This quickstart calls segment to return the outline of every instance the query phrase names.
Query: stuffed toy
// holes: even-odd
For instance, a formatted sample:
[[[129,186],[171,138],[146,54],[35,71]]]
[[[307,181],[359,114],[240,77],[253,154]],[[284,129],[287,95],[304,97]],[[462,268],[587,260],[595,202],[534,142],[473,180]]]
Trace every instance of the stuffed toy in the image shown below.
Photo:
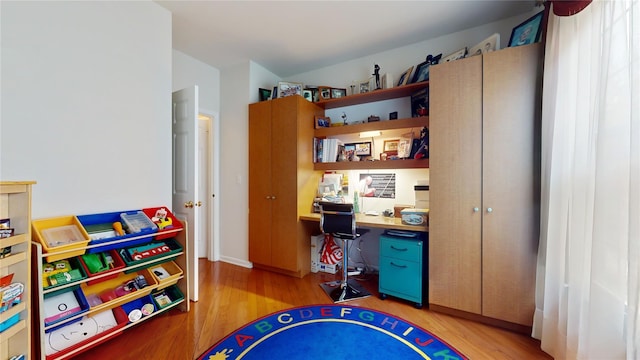
[[[427,127],[423,127],[420,134],[420,144],[414,156],[414,159],[418,159],[429,158],[429,153],[428,149],[429,145],[429,134],[428,129]]]

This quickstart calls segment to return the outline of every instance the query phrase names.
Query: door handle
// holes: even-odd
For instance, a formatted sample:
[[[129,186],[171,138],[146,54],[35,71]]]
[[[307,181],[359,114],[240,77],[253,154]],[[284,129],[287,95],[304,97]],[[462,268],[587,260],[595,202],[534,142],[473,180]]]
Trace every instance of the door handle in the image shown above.
[[[185,202],[184,205],[185,208],[192,208],[194,207],[194,203],[191,201],[187,201],[189,202]]]

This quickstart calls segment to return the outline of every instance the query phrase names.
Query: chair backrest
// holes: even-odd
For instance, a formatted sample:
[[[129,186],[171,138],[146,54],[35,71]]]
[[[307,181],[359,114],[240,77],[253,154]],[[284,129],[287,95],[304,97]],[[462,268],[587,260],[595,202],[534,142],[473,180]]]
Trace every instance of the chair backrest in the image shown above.
[[[319,202],[321,216],[320,223],[320,228],[323,233],[327,233],[334,234],[338,233],[356,236],[356,224],[353,204],[323,202]]]

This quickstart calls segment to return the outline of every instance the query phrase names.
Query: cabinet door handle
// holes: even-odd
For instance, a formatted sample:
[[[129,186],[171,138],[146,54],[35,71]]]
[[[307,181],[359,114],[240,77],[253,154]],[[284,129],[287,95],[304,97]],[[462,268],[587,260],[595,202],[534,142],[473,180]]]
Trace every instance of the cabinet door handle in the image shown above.
[[[487,210],[488,213],[492,213],[493,211],[494,210],[490,207],[488,207]]]
[[[399,251],[406,251],[409,249],[405,248],[401,249],[402,248],[397,248],[393,245],[389,246],[391,247],[391,249]]]
[[[270,199],[275,200],[276,198],[276,196],[274,195],[270,197],[272,198]]]
[[[390,265],[393,266],[400,268],[407,268],[407,265],[400,265],[393,263],[395,262],[390,262]]]
[[[479,210],[479,208],[478,207],[474,207],[473,210],[473,212],[478,212]]]
[[[271,198],[271,196],[267,195],[265,198],[268,200],[272,199]]]

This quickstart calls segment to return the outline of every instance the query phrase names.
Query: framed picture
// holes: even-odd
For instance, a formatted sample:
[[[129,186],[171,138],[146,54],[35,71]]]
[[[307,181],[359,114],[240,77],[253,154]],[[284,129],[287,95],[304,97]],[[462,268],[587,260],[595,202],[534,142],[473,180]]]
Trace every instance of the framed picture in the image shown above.
[[[413,76],[411,83],[415,83],[425,81],[429,79],[429,67],[432,63],[430,61],[426,61],[417,65],[416,70]]]
[[[383,148],[383,152],[387,154],[388,155],[397,155],[398,151],[399,139],[394,139],[396,140],[385,140],[384,143]]]
[[[413,70],[413,65],[406,70],[406,71],[401,74],[398,81],[396,86],[401,86],[407,84],[409,80],[411,74]]]
[[[271,98],[271,96],[272,90],[269,89],[259,88],[259,101],[263,101],[270,100]]]
[[[280,98],[295,95],[302,95],[303,86],[301,83],[283,82],[282,81],[278,83],[278,97]]]
[[[441,54],[434,56],[432,55],[428,55],[425,61],[421,63],[416,66],[416,70],[410,83],[414,83],[421,82],[429,80],[429,69],[430,65],[434,65],[438,63],[442,56]]]
[[[413,141],[413,138],[410,136],[400,138],[398,144],[397,154],[399,158],[409,158],[411,153]]]
[[[500,33],[496,33],[485,39],[473,47],[469,49],[468,56],[469,57],[482,54],[493,51],[499,50],[500,44]]]
[[[320,101],[327,100],[331,99],[331,88],[326,86],[319,86],[318,89],[318,98]]]
[[[440,63],[448,62],[453,61],[464,58],[466,56],[467,52],[467,47],[465,47],[448,55],[442,59],[441,59]]]
[[[513,28],[510,39],[508,45],[510,47],[520,46],[522,45],[531,44],[539,41],[541,33],[542,28],[543,10],[535,15],[526,20],[522,23]]]
[[[353,149],[355,155],[360,156],[358,157],[365,156],[371,156],[371,151],[372,143],[370,142],[360,142],[358,143],[353,143],[345,144],[345,149]]]
[[[363,94],[363,93],[367,93],[372,90],[371,89],[370,86],[371,82],[371,78],[367,79],[360,82],[359,81],[358,89],[358,93]]]
[[[381,86],[384,90],[385,89],[393,88],[394,84],[393,79],[393,75],[388,73],[386,73],[382,75],[381,80]]]
[[[346,89],[338,88],[331,88],[331,98],[339,98],[343,97],[347,95],[347,93]]]
[[[307,89],[303,90],[302,95],[305,99],[311,102],[313,102],[313,94],[312,90],[305,90]]]
[[[314,127],[315,129],[329,127],[331,126],[331,122],[330,117],[320,116],[315,116]]]

